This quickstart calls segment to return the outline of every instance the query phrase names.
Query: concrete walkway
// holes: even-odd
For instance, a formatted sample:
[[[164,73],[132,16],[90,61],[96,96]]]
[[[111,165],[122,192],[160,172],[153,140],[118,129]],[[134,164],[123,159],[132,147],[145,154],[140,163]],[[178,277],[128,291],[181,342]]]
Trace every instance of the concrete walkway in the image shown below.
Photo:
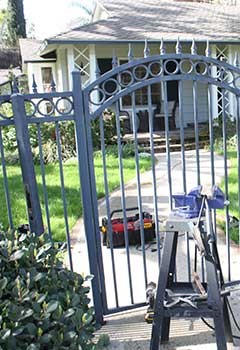
[[[149,349],[150,326],[144,323],[144,309],[141,313],[136,312],[116,316],[109,318],[107,324],[101,331],[112,334],[112,341],[109,349]],[[201,349],[200,344],[212,344],[216,348],[214,338],[209,330],[200,322],[187,322],[183,320],[181,324],[186,326],[186,332],[194,331],[191,338],[195,339],[191,346],[184,335],[177,334],[177,329],[182,332],[182,326],[173,328],[175,342],[163,349]],[[126,249],[122,249],[114,249],[114,257],[116,269],[118,301],[120,306],[131,305]],[[143,268],[143,259],[142,252],[131,246],[130,251],[130,260],[134,303],[145,301],[145,286]],[[159,154],[157,158],[156,171],[159,220],[167,216],[169,212],[168,206],[169,196],[167,182],[167,168],[165,154]],[[88,260],[83,228],[83,223],[80,219],[72,231],[73,263],[75,271],[86,274],[88,273]],[[110,249],[103,247],[102,251],[103,257],[108,307],[113,308],[117,305],[114,291],[112,261]],[[154,213],[152,178],[152,173],[149,171],[141,175],[141,195],[143,206],[143,210]],[[182,177],[181,154],[177,152],[171,154],[171,170],[173,186],[173,193],[183,192]],[[186,247],[186,239],[184,234],[179,240],[177,259],[177,272],[178,280],[186,280],[187,270]],[[195,151],[187,151],[186,156],[186,169],[187,191],[197,185]],[[201,183],[208,192],[211,183],[210,168],[211,170],[210,153],[201,149],[200,154],[201,176]],[[158,273],[157,252],[147,248],[146,255],[147,275],[148,281],[157,281]],[[132,207],[137,206],[137,195],[136,180],[134,179],[125,186],[126,200],[126,207]],[[233,246],[231,250],[233,279],[240,279],[239,266],[239,254],[238,247]],[[218,242],[218,247],[225,276],[227,272],[227,251],[224,240],[219,237]],[[219,184],[224,173],[223,160],[221,156],[215,156],[215,166],[216,184]],[[116,190],[111,195],[110,200],[111,210],[121,208],[121,190]],[[106,206],[103,199],[99,204],[99,218],[106,216]],[[233,298],[234,305],[239,305],[239,299]],[[142,342],[137,341],[138,335],[143,336]],[[193,241],[189,249],[193,254]],[[179,321],[175,324],[179,326]],[[188,347],[178,347],[184,345]],[[207,350],[211,348],[207,345]]]

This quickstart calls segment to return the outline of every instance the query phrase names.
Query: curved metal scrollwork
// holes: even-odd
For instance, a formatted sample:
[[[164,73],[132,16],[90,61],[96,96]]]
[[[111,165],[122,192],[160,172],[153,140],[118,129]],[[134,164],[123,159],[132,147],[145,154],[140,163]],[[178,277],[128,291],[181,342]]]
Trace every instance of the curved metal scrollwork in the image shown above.
[[[97,106],[102,110],[104,104],[108,105],[107,100],[112,101],[117,99],[145,86],[165,81],[178,80],[189,80],[212,84],[223,88],[239,96],[240,96],[240,69],[225,62],[220,61],[214,58],[192,54],[184,54],[180,53],[174,54],[164,54],[156,56],[151,56],[136,60],[132,60],[127,63],[117,67],[106,73],[99,78],[93,83],[86,88],[84,93],[90,104]],[[113,88],[107,90],[106,87],[114,84]],[[98,93],[98,101],[92,97]],[[97,115],[96,107],[93,114]]]
[[[24,102],[25,104],[25,108],[27,117],[49,117],[64,116],[69,115],[73,113],[73,102],[72,97],[65,96],[55,97],[51,95],[46,96],[42,97],[40,94],[32,97],[30,95],[26,98]]]

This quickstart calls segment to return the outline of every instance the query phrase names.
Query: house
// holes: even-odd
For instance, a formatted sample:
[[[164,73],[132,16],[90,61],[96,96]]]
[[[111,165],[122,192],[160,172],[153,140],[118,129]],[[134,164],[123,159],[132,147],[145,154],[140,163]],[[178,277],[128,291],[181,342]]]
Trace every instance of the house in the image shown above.
[[[20,69],[20,60],[21,62],[20,54],[19,50],[14,48],[8,48],[0,47],[0,93],[7,93],[11,92],[10,74],[12,73],[13,74],[18,77],[22,74],[22,73]]]
[[[177,38],[180,37],[183,52],[189,53],[193,37],[198,47],[198,54],[205,54],[206,41],[209,41],[212,56],[220,60],[226,60],[232,65],[236,52],[240,53],[240,6],[210,3],[182,1],[139,0],[138,2],[131,2],[127,0],[103,0],[96,1],[91,23],[70,30],[40,42],[27,39],[20,39],[20,45],[24,69],[28,74],[31,90],[31,83],[33,74],[40,91],[47,91],[50,86],[51,78],[53,77],[59,91],[71,89],[71,72],[76,68],[80,70],[84,87],[96,79],[97,64],[102,74],[111,69],[113,53],[117,56],[119,65],[128,61],[128,44],[131,43],[131,48],[135,58],[143,57],[144,43],[147,38],[151,55],[159,53],[160,39],[164,38],[167,52],[174,52]],[[193,121],[192,90],[191,82],[183,82],[183,89],[184,104],[183,108],[185,127]],[[206,122],[208,117],[207,86],[201,85],[199,95],[198,105],[199,121]],[[138,111],[146,110],[147,93],[145,88],[136,91],[136,106]],[[221,91],[214,87],[212,109],[215,117],[221,114]],[[152,102],[156,109],[160,107],[163,95],[160,84],[155,84],[152,88]],[[174,81],[168,84],[168,101],[176,101],[178,97],[178,84]],[[121,109],[131,113],[131,99],[127,96],[121,100]],[[231,101],[231,96],[228,96],[229,108],[229,114],[234,115],[234,105]],[[179,119],[176,112],[174,127],[179,127]]]

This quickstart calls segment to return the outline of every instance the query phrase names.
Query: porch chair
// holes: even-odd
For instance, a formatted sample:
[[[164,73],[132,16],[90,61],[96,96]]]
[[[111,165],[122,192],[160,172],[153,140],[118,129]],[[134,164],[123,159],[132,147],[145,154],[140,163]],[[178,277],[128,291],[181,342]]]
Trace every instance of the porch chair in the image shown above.
[[[165,130],[165,121],[164,116],[165,118],[164,107],[164,101],[161,101],[157,106],[154,112],[154,122],[153,120],[154,127],[154,131],[161,131]],[[168,101],[168,108],[169,126],[169,130],[174,130],[176,127],[175,118],[176,110],[178,106],[178,101],[174,100],[176,101]]]

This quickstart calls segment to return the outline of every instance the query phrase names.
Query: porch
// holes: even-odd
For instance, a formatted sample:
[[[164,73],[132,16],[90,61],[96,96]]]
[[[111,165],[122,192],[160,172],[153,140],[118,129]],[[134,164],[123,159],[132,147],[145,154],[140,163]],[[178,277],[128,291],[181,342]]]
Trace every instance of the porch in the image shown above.
[[[166,135],[164,130],[160,131],[154,131],[152,135],[153,139],[154,148],[154,152],[157,153],[166,152]],[[186,150],[195,149],[196,145],[195,136],[195,130],[193,124],[189,124],[188,127],[184,128],[184,144]],[[171,151],[181,151],[181,138],[180,129],[174,129],[169,131],[169,135],[168,140]],[[198,128],[199,148],[204,148],[209,142],[209,129],[207,123],[199,123]],[[145,152],[150,151],[150,144],[151,134],[148,132],[138,132],[137,137],[138,145],[144,148]],[[134,142],[134,134],[129,132],[124,135],[122,139],[123,143]]]

